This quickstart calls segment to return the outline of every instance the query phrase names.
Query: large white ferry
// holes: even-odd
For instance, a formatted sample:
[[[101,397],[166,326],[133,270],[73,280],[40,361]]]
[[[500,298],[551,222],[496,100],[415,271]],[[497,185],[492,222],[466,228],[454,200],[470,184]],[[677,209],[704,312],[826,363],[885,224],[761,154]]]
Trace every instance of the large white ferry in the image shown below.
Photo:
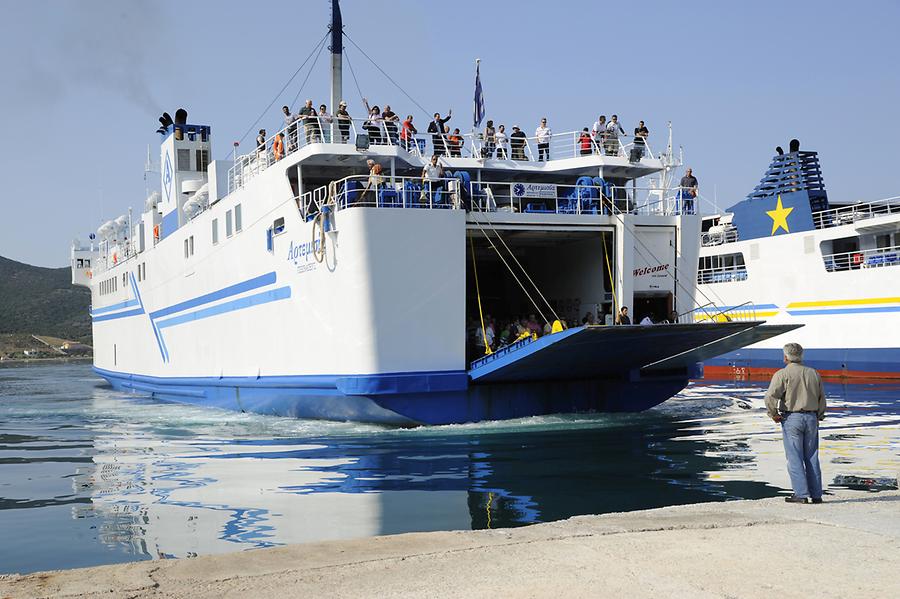
[[[72,249],[73,283],[91,287],[95,370],[117,388],[182,402],[296,417],[361,420],[406,425],[462,422],[577,411],[638,411],[665,401],[698,375],[701,360],[791,328],[762,325],[759,321],[694,323],[691,312],[697,270],[700,217],[685,213],[668,183],[675,165],[671,147],[661,155],[616,139],[585,143],[579,131],[552,135],[544,161],[533,137],[493,153],[475,133],[455,138],[428,135],[407,144],[387,122],[314,118],[290,124],[251,153],[211,162],[211,128],[187,122],[187,113],[180,109],[173,118],[162,115],[161,193],[151,195],[141,216],[129,214],[101,226],[97,243]],[[658,320],[679,311],[682,323],[663,326],[556,326],[553,334],[517,341],[472,362],[467,357],[467,323],[534,313],[547,323],[580,322],[586,312],[608,315],[630,306],[636,318],[652,313]],[[331,106],[342,100],[342,27],[338,2],[333,2]],[[425,181],[422,167],[437,153],[444,176]]]
[[[805,325],[791,337],[805,347],[805,361],[829,376],[853,379],[900,378],[900,346],[896,333],[900,328],[900,267],[900,240],[900,197],[870,202],[829,201],[816,152],[801,151],[797,140],[792,140],[786,154],[779,148],[761,182],[746,199],[721,214],[704,217],[698,274],[697,305],[715,306],[713,313],[719,320],[730,314],[766,319],[774,323]],[[765,376],[782,366],[781,340],[774,339],[731,352],[705,362],[706,376]],[[697,319],[707,319],[705,311],[698,312]]]

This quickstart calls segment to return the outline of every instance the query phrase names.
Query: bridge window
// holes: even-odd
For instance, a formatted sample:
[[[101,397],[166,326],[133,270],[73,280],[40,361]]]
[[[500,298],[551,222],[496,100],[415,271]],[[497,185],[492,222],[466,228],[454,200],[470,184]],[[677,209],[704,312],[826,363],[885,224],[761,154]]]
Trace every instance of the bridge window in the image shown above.
[[[197,149],[195,153],[196,165],[196,170],[202,172],[208,172],[209,154],[208,150],[204,149]]]
[[[191,170],[190,165],[190,149],[177,149],[176,158],[176,169],[179,171],[187,171]]]
[[[213,245],[218,244],[218,218],[212,220],[212,241]]]
[[[232,211],[228,210],[226,213],[226,221],[225,225],[226,237],[231,237],[233,233],[233,226]]]
[[[235,231],[239,233],[242,229],[242,217],[241,204],[236,204],[234,208],[234,219]]]

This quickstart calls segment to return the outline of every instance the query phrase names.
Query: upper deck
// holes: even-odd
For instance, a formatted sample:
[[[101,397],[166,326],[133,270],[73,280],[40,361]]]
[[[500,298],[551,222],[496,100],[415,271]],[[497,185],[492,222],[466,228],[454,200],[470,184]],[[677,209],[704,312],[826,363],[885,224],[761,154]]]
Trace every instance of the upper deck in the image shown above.
[[[567,176],[599,176],[609,180],[633,180],[662,171],[666,167],[660,157],[654,154],[649,144],[638,145],[620,138],[608,139],[602,146],[595,139],[583,140],[581,130],[550,135],[547,160],[540,160],[537,137],[512,138],[501,144],[488,144],[481,133],[453,134],[416,134],[408,141],[400,138],[400,122],[393,122],[311,117],[305,123],[299,122],[285,127],[266,139],[266,143],[253,151],[237,157],[228,174],[228,193],[244,188],[249,182],[276,163],[337,169],[363,169],[368,158],[392,160],[391,166],[405,174],[420,171],[433,154],[439,155],[444,169],[466,169],[476,171],[491,171],[505,178],[514,176],[517,181],[538,181]],[[275,149],[275,139],[283,138],[284,153],[281,157]]]

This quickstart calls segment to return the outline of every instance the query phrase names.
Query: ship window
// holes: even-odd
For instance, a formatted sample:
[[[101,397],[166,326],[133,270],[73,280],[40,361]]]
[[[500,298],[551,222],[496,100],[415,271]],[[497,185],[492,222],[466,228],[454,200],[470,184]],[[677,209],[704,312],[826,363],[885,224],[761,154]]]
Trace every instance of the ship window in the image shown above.
[[[226,237],[230,237],[232,234],[232,211],[230,210],[226,212],[226,222],[225,227],[226,233]]]
[[[212,219],[212,242],[214,245],[218,243],[218,219]]]
[[[184,257],[186,260],[189,256],[189,252],[188,239],[184,239]]]
[[[192,257],[194,254],[194,237],[192,234],[189,239],[189,252]]]
[[[285,221],[284,217],[280,217],[273,222],[273,226],[272,228],[274,235],[282,234],[285,230]]]
[[[143,280],[145,280],[147,279],[146,270],[146,263],[143,263]]]
[[[178,171],[190,171],[190,149],[178,149],[176,155],[177,161],[177,167],[176,167]]]
[[[878,249],[887,248],[891,247],[891,234],[882,234],[876,236],[876,246]]]
[[[208,150],[204,149],[199,149],[195,151],[196,166],[196,170],[202,172],[208,172],[209,154]]]
[[[242,213],[240,204],[236,204],[234,208],[234,224],[235,232],[240,232],[242,229]]]
[[[699,257],[697,279],[698,284],[717,283],[735,281],[742,281],[747,279],[747,272],[744,257],[742,253],[725,254]]]

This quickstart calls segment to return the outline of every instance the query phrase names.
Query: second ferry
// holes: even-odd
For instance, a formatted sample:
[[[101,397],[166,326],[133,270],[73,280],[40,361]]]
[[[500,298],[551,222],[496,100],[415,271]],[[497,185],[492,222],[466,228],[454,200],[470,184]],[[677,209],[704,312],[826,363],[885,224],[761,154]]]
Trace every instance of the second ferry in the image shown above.
[[[186,403],[276,415],[409,425],[456,423],[557,413],[643,410],[665,401],[701,373],[701,361],[790,330],[798,325],[766,325],[759,319],[695,322],[693,303],[701,220],[669,184],[676,164],[671,146],[659,154],[616,137],[586,138],[583,131],[510,139],[443,131],[445,118],[434,115],[435,134],[400,138],[397,124],[372,109],[367,120],[305,114],[243,156],[211,161],[211,127],[189,123],[184,110],[161,117],[160,192],[150,195],[140,215],[127,214],[100,227],[96,243],[72,249],[73,282],[91,288],[95,371],[118,389]],[[331,107],[342,105],[343,27],[337,0],[331,4]],[[526,333],[499,344],[488,339],[492,317],[509,320],[526,314]],[[611,326],[613,315],[637,304],[650,320],[667,324]],[[467,355],[467,330],[482,338],[477,355]]]

